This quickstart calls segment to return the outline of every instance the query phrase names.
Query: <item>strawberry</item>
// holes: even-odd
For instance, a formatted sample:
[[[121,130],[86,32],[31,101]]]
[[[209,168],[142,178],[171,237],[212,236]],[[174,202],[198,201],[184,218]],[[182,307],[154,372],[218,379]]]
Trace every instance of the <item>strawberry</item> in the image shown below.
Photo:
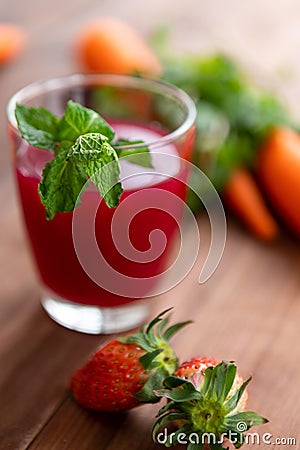
[[[203,374],[207,368],[215,367],[219,362],[213,358],[203,357],[197,357],[187,361],[182,364],[173,375],[190,381],[195,383],[199,385],[203,378]],[[244,411],[246,408],[248,397],[248,393],[245,389],[238,403],[237,407],[237,411],[240,412]],[[236,375],[232,386],[231,391],[236,391],[243,383],[243,379],[240,374],[236,372]]]
[[[169,339],[180,329],[190,322],[180,322],[166,329],[170,316],[163,318],[169,309],[159,315],[148,324],[143,325],[139,333],[110,341],[96,352],[87,363],[74,374],[71,380],[71,389],[75,398],[80,405],[89,409],[107,411],[118,411],[127,410],[146,402],[153,403],[161,399],[154,394],[153,390],[162,388],[164,379],[175,372],[178,365],[177,357],[168,343]]]
[[[267,420],[254,412],[245,411],[248,396],[246,389],[252,377],[243,382],[242,378],[237,372],[237,368],[234,363],[225,361],[219,362],[211,358],[199,357],[183,363],[172,376],[166,378],[164,382],[164,389],[155,390],[155,394],[168,399],[168,403],[158,412],[158,418],[153,428],[153,439],[168,446],[181,443],[184,436],[186,444],[189,443],[188,449],[204,449],[209,444],[211,449],[223,449],[222,442],[231,441],[237,449],[242,445],[245,439],[244,432],[248,430],[254,425],[265,424]],[[162,425],[173,423],[178,430],[170,432],[166,427],[163,432],[158,433]]]

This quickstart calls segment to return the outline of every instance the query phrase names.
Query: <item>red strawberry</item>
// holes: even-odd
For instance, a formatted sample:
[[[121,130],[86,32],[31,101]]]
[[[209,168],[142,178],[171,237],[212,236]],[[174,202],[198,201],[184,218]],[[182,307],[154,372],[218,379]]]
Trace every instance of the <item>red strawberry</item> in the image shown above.
[[[154,394],[153,390],[162,388],[164,379],[175,372],[177,365],[177,357],[167,342],[175,333],[189,322],[182,322],[165,329],[170,317],[163,318],[164,314],[170,310],[166,310],[149,323],[143,326],[140,333],[109,342],[97,351],[87,363],[74,374],[71,381],[71,389],[75,398],[80,405],[88,409],[108,411],[118,411],[130,409],[144,402],[149,402],[153,403],[159,401],[159,397]]]
[[[218,363],[218,361],[212,358],[204,357],[195,357],[185,362],[180,365],[174,374],[174,376],[185,379],[191,381],[191,377],[196,373],[201,374],[199,375],[203,376],[203,372],[209,367],[215,367]]]
[[[219,363],[212,358],[198,357],[183,363],[172,376],[166,378],[164,382],[165,389],[155,390],[155,394],[168,399],[168,403],[159,411],[157,420],[153,429],[153,439],[168,446],[181,443],[184,434],[186,442],[191,443],[191,448],[204,448],[208,443],[212,449],[223,449],[222,443],[230,439],[237,449],[244,443],[244,432],[254,425],[260,425],[268,421],[254,412],[245,411],[247,400],[246,388],[252,377],[244,382],[242,378],[237,372],[237,367],[231,362],[223,361]],[[158,433],[162,426],[171,422],[178,428],[176,432],[171,433],[165,428],[163,433]],[[160,434],[165,436],[165,441],[162,441]]]

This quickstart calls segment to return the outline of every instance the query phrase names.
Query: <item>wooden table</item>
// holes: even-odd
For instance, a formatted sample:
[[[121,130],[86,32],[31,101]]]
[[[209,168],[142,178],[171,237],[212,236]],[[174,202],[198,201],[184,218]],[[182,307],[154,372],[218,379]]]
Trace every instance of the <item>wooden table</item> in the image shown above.
[[[68,389],[70,375],[98,345],[108,340],[106,336],[90,336],[69,331],[52,322],[40,308],[38,286],[24,236],[10,170],[4,108],[9,96],[20,87],[33,80],[69,73],[76,70],[70,49],[70,43],[81,24],[98,15],[116,15],[130,22],[147,35],[157,24],[166,23],[173,26],[172,45],[179,50],[190,49],[194,51],[222,48],[238,58],[255,75],[265,83],[274,86],[299,114],[300,82],[299,48],[300,44],[300,5],[297,0],[263,1],[213,0],[201,4],[196,0],[153,0],[147,4],[135,1],[59,0],[28,0],[22,4],[17,0],[2,0],[0,6],[0,20],[10,20],[27,27],[30,37],[29,49],[20,59],[0,70],[0,97],[1,109],[0,132],[2,147],[0,155],[1,242],[0,325],[0,449],[99,450],[151,449],[163,447],[151,443],[150,432],[157,406],[145,406],[125,414],[118,415],[86,412],[74,402]],[[279,241],[271,245],[261,245],[230,219],[226,249],[220,266],[215,274],[205,285],[198,286],[197,279],[209,239],[209,231],[205,217],[200,217],[199,223],[203,245],[199,260],[190,274],[179,286],[159,298],[155,305],[155,312],[171,305],[175,307],[174,320],[191,318],[196,322],[186,330],[183,338],[174,338],[174,346],[182,360],[199,353],[237,361],[241,372],[245,377],[253,373],[249,407],[267,416],[271,421],[259,431],[272,433],[274,437],[298,438],[297,445],[283,448],[300,448],[300,405],[299,400],[300,378],[300,261],[299,242],[283,233]],[[262,443],[261,448],[275,448]]]

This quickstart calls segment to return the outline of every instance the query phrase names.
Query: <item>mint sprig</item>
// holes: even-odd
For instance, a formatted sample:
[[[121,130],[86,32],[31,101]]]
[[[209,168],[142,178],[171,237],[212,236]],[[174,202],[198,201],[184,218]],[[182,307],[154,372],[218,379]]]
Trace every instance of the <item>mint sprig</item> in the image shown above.
[[[130,145],[143,144],[143,141],[132,141],[125,139],[120,139],[114,144],[115,133],[111,126],[96,112],[70,100],[62,118],[58,118],[45,108],[39,107],[29,107],[20,104],[16,105],[15,115],[19,129],[23,138],[32,146],[54,152],[54,157],[50,162],[46,163],[38,189],[42,204],[45,206],[47,220],[53,219],[58,212],[72,212],[79,203],[88,178],[95,184],[108,207],[116,207],[119,202],[123,189],[119,180],[120,174],[119,158],[125,156],[132,163],[147,167],[152,167],[149,149],[146,145],[141,145],[137,148],[130,147]]]
[[[32,145],[43,149],[52,150],[57,140],[57,136],[56,135],[59,122],[59,119],[46,109],[42,107],[29,108],[24,105],[18,104],[16,107],[15,114],[18,126],[23,138]]]
[[[132,141],[122,138],[117,140],[114,146],[120,158],[122,157],[126,157],[126,160],[134,164],[138,164],[139,165],[147,168],[152,167],[151,161],[151,157],[148,146],[143,145],[143,140],[138,140]],[[132,151],[131,145],[139,145],[138,149],[138,153]]]
[[[90,178],[93,183],[97,186],[100,193],[109,207],[115,207],[119,202],[120,196],[122,192],[122,187],[119,181],[120,170],[117,153],[104,136],[98,133],[89,133],[78,137],[74,144],[71,148],[68,155],[70,159],[75,159],[81,166],[85,172]]]
[[[81,135],[88,133],[102,133],[109,141],[113,140],[115,135],[114,131],[111,127],[98,113],[91,109],[84,107],[80,104],[70,100],[67,104],[67,107],[65,113],[58,126],[58,134],[59,140],[70,140],[72,141],[76,139]]]

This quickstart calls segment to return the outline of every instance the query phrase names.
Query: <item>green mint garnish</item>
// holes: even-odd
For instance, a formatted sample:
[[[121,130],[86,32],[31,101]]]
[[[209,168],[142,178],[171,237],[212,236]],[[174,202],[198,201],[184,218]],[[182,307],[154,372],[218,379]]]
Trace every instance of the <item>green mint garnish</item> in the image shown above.
[[[140,146],[137,153],[132,151],[131,145],[143,144],[143,141],[139,140],[131,141],[124,139],[119,139],[114,146],[117,152],[119,157],[123,157],[126,156],[128,161],[134,164],[137,164],[144,167],[152,167],[151,161],[151,157],[148,146]],[[125,148],[119,149],[120,146],[125,147],[129,148]]]
[[[112,141],[115,135],[114,131],[110,126],[98,113],[75,102],[69,101],[64,115],[59,124],[58,129],[58,134],[59,140],[70,140],[72,141],[82,135],[89,133],[102,133],[110,141]]]
[[[30,108],[20,104],[18,104],[15,111],[16,119],[23,138],[32,145],[43,149],[52,150],[57,140],[57,136],[56,135],[59,122],[58,118],[54,116],[51,112],[42,107]]]
[[[47,219],[52,220],[57,212],[70,212],[80,203],[82,191],[89,178],[96,186],[109,207],[116,207],[119,203],[121,194],[123,190],[119,179],[120,173],[119,158],[125,156],[132,163],[147,167],[152,167],[149,147],[141,145],[138,149],[130,148],[130,145],[143,144],[143,141],[133,141],[121,139],[114,143],[115,132],[108,123],[96,112],[70,100],[62,118],[58,118],[45,108],[39,107],[27,107],[17,103],[15,113],[18,126],[22,136],[29,144],[35,147],[54,151],[54,159],[46,163],[38,189],[42,204],[45,206]],[[128,148],[119,148],[124,145]]]
[[[65,142],[55,148],[55,158],[50,162],[46,164],[43,173],[43,178],[39,185],[38,190],[42,203],[45,207],[46,211],[46,216],[48,220],[52,220],[57,212],[72,211],[74,208],[81,191],[87,180],[86,175],[80,164],[68,157],[70,149],[69,142]]]

